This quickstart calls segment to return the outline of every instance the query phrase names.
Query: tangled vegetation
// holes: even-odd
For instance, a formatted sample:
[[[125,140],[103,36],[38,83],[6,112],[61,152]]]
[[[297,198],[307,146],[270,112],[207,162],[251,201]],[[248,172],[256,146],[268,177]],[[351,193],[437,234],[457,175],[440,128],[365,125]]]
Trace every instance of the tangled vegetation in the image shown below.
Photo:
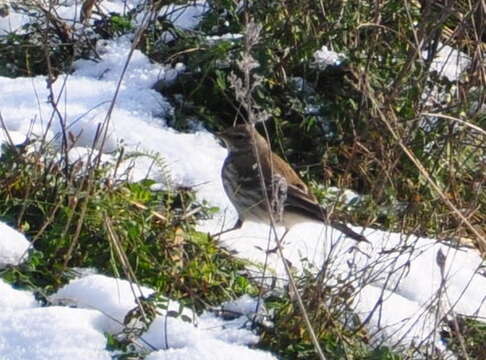
[[[486,253],[485,233],[486,185],[485,37],[484,10],[480,1],[433,2],[388,0],[378,2],[293,0],[245,2],[245,7],[228,0],[214,0],[197,30],[180,30],[168,21],[169,14],[160,13],[162,2],[153,2],[152,16],[139,35],[137,47],[153,61],[166,64],[185,63],[188,69],[173,85],[156,89],[169,98],[176,111],[169,125],[181,131],[189,131],[195,116],[209,129],[218,130],[247,118],[249,108],[236,97],[230,74],[243,75],[238,63],[245,48],[243,35],[250,20],[261,26],[260,37],[251,54],[259,65],[254,71],[261,81],[253,96],[257,108],[270,116],[266,122],[273,148],[295,166],[311,185],[321,202],[333,202],[338,215],[355,224],[464,242]],[[246,275],[244,263],[218,247],[214,239],[195,230],[195,221],[211,215],[215,210],[196,201],[192,189],[152,190],[153,181],[129,183],[126,176],[114,176],[119,164],[101,164],[87,160],[71,162],[67,158],[68,138],[64,138],[60,157],[43,143],[4,148],[0,163],[0,218],[23,231],[33,241],[35,249],[24,264],[1,271],[0,276],[14,284],[33,289],[41,300],[67,282],[77,267],[92,267],[103,273],[128,278],[150,286],[165,295],[199,310],[245,293],[260,294],[271,289],[262,289]],[[134,19],[144,9],[139,6],[121,14],[108,14],[97,8],[84,8],[86,28],[79,33],[41,2],[19,1],[10,6],[37,16],[38,21],[26,25],[22,34],[13,33],[0,37],[0,76],[48,76],[53,82],[58,74],[71,71],[72,62],[80,58],[97,58],[96,42],[137,31]],[[401,359],[409,354],[398,355],[388,348],[369,349],[367,335],[358,323],[345,329],[331,310],[346,307],[346,292],[340,293],[332,307],[323,306],[325,291],[306,275],[298,282],[320,343],[328,358],[369,359]],[[266,297],[266,305],[275,312],[275,329],[261,328],[261,348],[269,349],[284,359],[315,359],[315,354],[292,296],[287,293],[280,298]],[[466,319],[460,327],[450,325],[451,348],[462,358],[481,359],[486,336],[483,325]],[[439,75],[433,60],[449,48],[460,50],[468,60],[458,80]],[[344,212],[338,196],[326,190],[332,186],[359,192],[361,198]],[[324,45],[343,56],[334,64],[322,67],[314,56]],[[468,338],[464,348],[455,340],[458,331]],[[120,153],[120,163],[127,155]]]

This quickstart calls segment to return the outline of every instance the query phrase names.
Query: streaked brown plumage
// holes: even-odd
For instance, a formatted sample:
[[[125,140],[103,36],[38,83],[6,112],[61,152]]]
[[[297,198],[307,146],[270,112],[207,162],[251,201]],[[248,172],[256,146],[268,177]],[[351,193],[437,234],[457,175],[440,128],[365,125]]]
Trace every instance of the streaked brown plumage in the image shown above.
[[[326,210],[321,206],[310,192],[305,184],[287,162],[273,152],[265,139],[250,125],[239,125],[220,132],[218,136],[225,142],[229,152],[222,169],[222,178],[225,191],[238,212],[239,218],[235,226],[231,230],[239,228],[245,220],[259,222],[270,223],[270,217],[263,187],[268,197],[271,212],[276,223],[285,226],[287,230],[294,225],[301,222],[312,220],[328,224],[357,241],[367,241],[365,237],[355,232],[343,224],[333,221],[329,221]],[[263,175],[264,188],[260,178],[260,168]]]

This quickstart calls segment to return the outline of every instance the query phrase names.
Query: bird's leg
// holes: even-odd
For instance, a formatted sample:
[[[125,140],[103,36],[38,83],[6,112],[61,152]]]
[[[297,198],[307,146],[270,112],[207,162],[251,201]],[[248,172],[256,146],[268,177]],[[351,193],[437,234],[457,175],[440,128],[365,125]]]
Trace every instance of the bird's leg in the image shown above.
[[[223,234],[236,230],[240,229],[242,227],[243,223],[244,222],[240,219],[242,218],[238,218],[237,222],[235,223],[233,227],[230,228],[217,233],[210,236],[214,237],[218,237]]]
[[[283,241],[289,231],[289,228],[285,228],[285,231],[281,238],[278,240],[276,240],[277,244],[274,248],[267,250],[267,252],[265,253],[269,254],[277,252],[278,248],[281,246],[283,250],[283,248],[282,243],[283,245]]]
[[[279,174],[273,174],[271,183],[270,202],[270,210],[274,217],[275,223],[282,223],[284,218],[285,202],[287,198],[288,185],[285,178]]]

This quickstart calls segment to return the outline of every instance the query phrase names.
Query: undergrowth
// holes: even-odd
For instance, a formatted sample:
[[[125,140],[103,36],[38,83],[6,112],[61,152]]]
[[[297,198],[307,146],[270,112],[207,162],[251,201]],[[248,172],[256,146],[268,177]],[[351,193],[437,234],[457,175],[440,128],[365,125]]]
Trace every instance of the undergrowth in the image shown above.
[[[249,18],[262,26],[260,41],[251,51],[259,66],[256,72],[261,78],[261,84],[253,95],[256,103],[271,116],[266,124],[273,147],[309,180],[329,186],[352,189],[364,197],[347,221],[407,233],[457,240],[464,238],[483,250],[485,194],[476,190],[484,187],[485,125],[484,98],[484,30],[470,16],[479,3],[456,2],[444,7],[409,1],[386,1],[374,4],[352,1],[259,2],[242,8],[231,2],[216,0],[201,27],[205,34],[216,36],[210,40],[199,32],[181,32],[177,40],[164,48],[162,57],[187,64],[188,70],[181,81],[165,91],[166,95],[182,94],[186,101],[176,103],[176,127],[184,129],[187,123],[184,119],[197,116],[211,128],[220,129],[248,118],[244,105],[234,98],[228,77],[232,72],[239,73],[236,61],[243,50],[243,40],[237,37],[216,38],[228,32],[242,32]],[[437,75],[432,60],[439,55],[454,56],[452,49],[460,49],[470,63],[456,81]],[[316,64],[315,54],[323,45],[342,54],[341,62],[326,67]],[[414,162],[420,162],[427,173],[418,168]],[[458,216],[459,208],[468,219]]]
[[[97,169],[95,178],[89,178],[85,161],[79,160],[67,165],[50,151],[40,154],[32,150],[33,144],[26,147],[4,147],[0,163],[0,218],[15,227],[20,228],[33,243],[33,249],[22,265],[1,271],[0,276],[15,285],[32,289],[43,299],[71,279],[75,268],[94,268],[97,272],[118,277],[127,277],[127,270],[122,264],[115,248],[119,246],[126,255],[138,282],[148,285],[167,296],[198,309],[253,291],[253,286],[244,275],[245,264],[218,247],[215,241],[206,234],[197,232],[194,227],[197,219],[210,216],[214,209],[196,201],[192,189],[169,189],[162,191],[151,191],[154,181],[146,180],[136,183],[113,179],[114,165],[106,164]],[[88,181],[92,181],[92,190],[88,196]],[[86,213],[81,212],[84,202],[86,207]]]
[[[189,132],[196,117],[210,130],[219,130],[249,117],[245,105],[235,97],[229,75],[242,73],[236,64],[245,48],[243,36],[217,38],[225,33],[242,34],[250,19],[261,26],[261,38],[251,51],[259,66],[255,71],[262,81],[252,95],[260,108],[271,116],[266,123],[273,149],[287,159],[303,176],[322,203],[333,207],[335,217],[357,224],[465,242],[486,252],[484,225],[486,201],[486,137],[484,49],[485,45],[484,8],[479,1],[434,2],[386,0],[377,2],[347,1],[267,1],[245,2],[241,8],[235,1],[214,0],[198,30],[184,30],[174,27],[163,12],[152,17],[137,46],[154,61],[170,65],[183,62],[188,70],[173,83],[157,89],[172,101],[176,111],[171,127]],[[118,162],[100,167],[86,161],[71,162],[54,154],[52,149],[27,146],[4,148],[0,162],[0,219],[22,230],[35,245],[23,264],[0,271],[0,276],[16,286],[33,289],[41,300],[71,279],[77,267],[92,267],[104,274],[128,277],[115,249],[120,244],[138,281],[199,310],[245,293],[257,294],[257,287],[245,274],[245,264],[217,246],[216,240],[195,230],[195,220],[211,215],[214,209],[197,202],[191,189],[172,188],[153,192],[151,179],[133,183],[112,176]],[[121,14],[108,14],[98,8],[86,15],[93,20],[79,32],[65,23],[53,9],[34,2],[20,1],[13,5],[36,18],[20,32],[0,36],[0,74],[13,77],[48,74],[53,82],[58,74],[71,71],[73,61],[80,58],[98,59],[95,42],[134,32],[134,19],[142,8],[132,8]],[[329,295],[328,288],[316,287],[312,276],[300,280],[298,285],[322,349],[330,359],[405,359],[409,354],[397,354],[387,348],[372,349],[358,321],[344,328],[335,309],[346,311],[347,293]],[[259,347],[270,350],[284,359],[314,359],[315,354],[292,293],[266,299],[266,305],[275,312],[275,328],[260,328],[262,339]],[[486,338],[484,326],[469,319],[449,326],[450,349],[463,358],[481,359]],[[438,75],[432,68],[434,59],[446,45],[465,54],[470,62],[456,81]],[[315,54],[323,45],[343,55],[339,62],[324,67],[316,63]],[[329,188],[352,189],[358,194],[349,204]],[[154,2],[154,15],[161,7],[163,2]],[[459,339],[464,336],[467,355]]]

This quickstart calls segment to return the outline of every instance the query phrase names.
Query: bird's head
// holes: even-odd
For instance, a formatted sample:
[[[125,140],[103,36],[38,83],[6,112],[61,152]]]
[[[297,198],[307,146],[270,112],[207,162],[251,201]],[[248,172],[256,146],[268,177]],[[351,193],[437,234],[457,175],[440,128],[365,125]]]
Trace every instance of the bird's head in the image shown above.
[[[223,140],[226,146],[230,152],[246,151],[251,149],[254,143],[254,139],[256,142],[260,136],[254,129],[251,125],[242,124],[232,127],[226,129],[216,134],[218,137]]]

